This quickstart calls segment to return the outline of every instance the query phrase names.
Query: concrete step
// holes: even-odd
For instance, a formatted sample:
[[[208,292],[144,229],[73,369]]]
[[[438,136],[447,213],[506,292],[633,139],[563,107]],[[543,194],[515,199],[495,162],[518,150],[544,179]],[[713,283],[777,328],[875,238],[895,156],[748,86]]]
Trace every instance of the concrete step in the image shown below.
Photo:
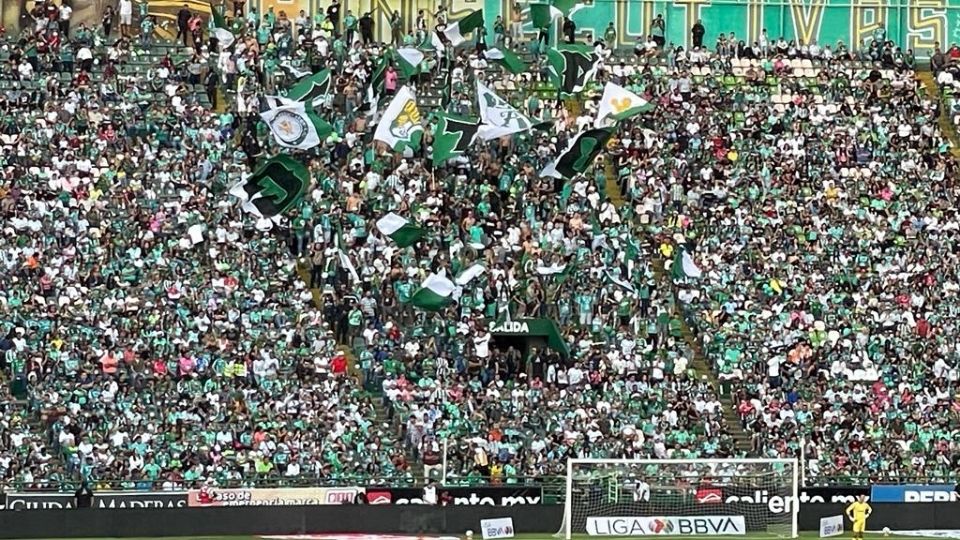
[[[723,414],[727,428],[734,441],[736,451],[748,454],[751,450],[750,436],[744,430],[736,413],[736,408],[731,396],[720,394],[720,386],[715,376],[714,370],[710,367],[699,341],[690,328],[683,316],[677,316],[681,323],[681,337],[693,353],[691,361],[692,366],[700,376],[704,376],[720,397],[723,408]],[[679,305],[679,300],[676,293],[677,289],[672,278],[665,269],[665,261],[658,251],[652,250],[655,254],[652,266],[659,288],[672,294],[675,306]]]
[[[938,124],[944,136],[949,140],[951,147],[950,151],[952,156],[956,159],[960,158],[960,137],[955,126],[951,120],[949,111],[950,107],[948,101],[944,98],[933,73],[929,71],[917,72],[917,77],[921,83],[929,99],[941,102],[941,114],[938,120]]]
[[[605,194],[610,200],[615,207],[619,209],[623,205],[624,201],[623,195],[621,192],[618,180],[618,172],[611,158],[605,154],[604,162],[605,184]]]

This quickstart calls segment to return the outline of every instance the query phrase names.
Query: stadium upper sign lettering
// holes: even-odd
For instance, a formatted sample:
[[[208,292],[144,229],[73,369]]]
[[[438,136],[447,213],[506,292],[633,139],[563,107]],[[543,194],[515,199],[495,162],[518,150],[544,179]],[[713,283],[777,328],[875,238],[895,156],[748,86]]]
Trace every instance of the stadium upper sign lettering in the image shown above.
[[[528,324],[526,322],[518,321],[505,321],[501,323],[493,325],[490,332],[505,333],[528,333],[530,332]]]

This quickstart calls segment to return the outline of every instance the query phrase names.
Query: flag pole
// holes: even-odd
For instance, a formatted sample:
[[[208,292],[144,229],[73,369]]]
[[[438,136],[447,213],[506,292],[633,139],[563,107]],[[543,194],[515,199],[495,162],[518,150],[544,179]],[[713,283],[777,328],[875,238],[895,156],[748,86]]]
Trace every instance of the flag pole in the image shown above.
[[[442,104],[444,112],[447,112],[451,102],[452,102],[452,78],[453,46],[451,45],[449,49],[445,47],[444,52],[446,59],[446,68],[447,70],[445,78],[445,86],[446,90],[445,95],[446,98]]]

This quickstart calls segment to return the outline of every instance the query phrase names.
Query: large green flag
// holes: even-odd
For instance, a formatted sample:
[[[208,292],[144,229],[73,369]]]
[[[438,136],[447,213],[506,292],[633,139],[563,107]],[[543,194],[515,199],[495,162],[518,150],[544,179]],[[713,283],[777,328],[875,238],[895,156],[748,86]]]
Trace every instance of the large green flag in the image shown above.
[[[434,130],[433,148],[432,157],[435,166],[448,160],[463,155],[474,141],[478,132],[480,122],[476,119],[470,119],[441,113],[436,115],[437,120]]]
[[[570,95],[583,91],[588,83],[594,79],[601,62],[599,55],[589,46],[576,44],[572,45],[567,44],[548,49],[547,54],[549,69],[549,74],[552,84],[564,95]]]
[[[542,2],[544,3],[534,3],[530,5],[530,16],[533,27],[537,29],[544,29],[550,27],[554,18],[562,16],[562,12],[548,3]]]
[[[330,91],[331,81],[331,73],[329,69],[323,69],[315,74],[302,78],[287,91],[286,98],[315,105],[321,105]]]
[[[380,99],[384,95],[385,87],[385,78],[388,67],[390,63],[389,53],[380,57],[379,61],[375,67],[372,74],[366,91],[367,103],[366,107],[369,114],[376,113]]]
[[[289,155],[280,154],[265,161],[244,181],[237,184],[231,188],[230,193],[242,200],[242,209],[259,217],[271,219],[281,215],[296,205],[302,198],[309,187],[310,173],[304,165]]]
[[[392,55],[388,53],[381,57],[374,69],[370,81],[370,86],[373,88],[376,95],[382,95],[384,92],[386,72],[389,66]]]
[[[612,127],[591,129],[580,132],[563,152],[541,172],[541,176],[549,176],[557,178],[571,178],[586,171],[593,162],[596,157],[605,147],[614,130]]]

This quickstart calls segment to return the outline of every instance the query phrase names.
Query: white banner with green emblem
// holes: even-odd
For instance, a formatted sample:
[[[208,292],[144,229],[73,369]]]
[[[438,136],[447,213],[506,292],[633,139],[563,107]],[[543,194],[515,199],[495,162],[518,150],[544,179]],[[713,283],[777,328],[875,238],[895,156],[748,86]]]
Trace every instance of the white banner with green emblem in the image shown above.
[[[301,149],[305,150],[321,144],[321,137],[320,130],[323,124],[322,120],[307,109],[305,104],[301,102],[290,102],[284,105],[267,110],[261,114],[261,118],[270,128],[277,143],[283,147]]]
[[[415,150],[419,148],[423,133],[423,127],[421,123],[421,117],[413,91],[408,86],[403,86],[399,90],[384,113],[377,126],[374,139],[385,143],[396,152],[402,152],[407,148]]]

